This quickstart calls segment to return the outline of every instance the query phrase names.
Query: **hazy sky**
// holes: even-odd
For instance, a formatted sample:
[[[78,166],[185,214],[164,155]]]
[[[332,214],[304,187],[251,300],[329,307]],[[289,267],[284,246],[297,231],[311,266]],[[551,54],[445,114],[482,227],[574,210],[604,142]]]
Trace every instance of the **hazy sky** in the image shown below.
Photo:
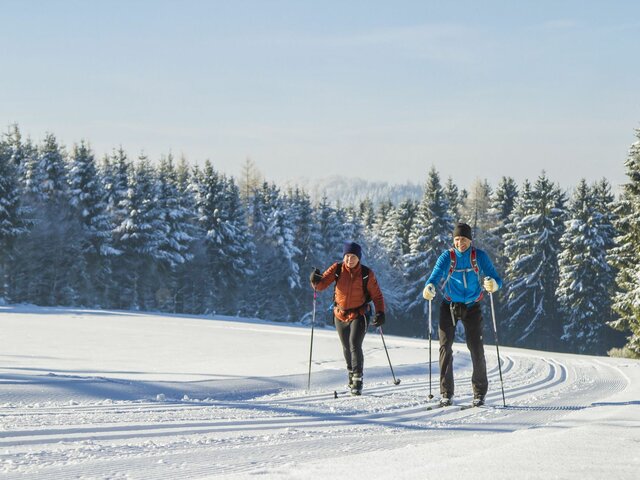
[[[640,0],[468,1],[304,1],[188,1],[112,1],[0,0],[0,121],[3,128],[15,122],[36,142],[49,130],[66,146],[88,138],[99,157],[121,144],[134,157],[142,150],[154,159],[170,151],[197,164],[209,157],[218,169],[236,176],[248,156],[270,180],[339,174],[393,182],[423,182],[431,165],[465,188],[476,178],[487,178],[494,186],[501,175],[535,179],[543,169],[562,186],[573,186],[581,176],[593,181],[605,176],[616,185],[625,181],[623,164],[640,122]]]

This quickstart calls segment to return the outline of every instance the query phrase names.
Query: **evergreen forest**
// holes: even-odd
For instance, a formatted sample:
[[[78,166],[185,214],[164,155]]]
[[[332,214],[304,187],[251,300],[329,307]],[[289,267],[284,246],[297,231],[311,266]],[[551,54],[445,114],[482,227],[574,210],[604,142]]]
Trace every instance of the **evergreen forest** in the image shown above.
[[[495,186],[481,179],[463,189],[451,178],[443,179],[435,168],[425,168],[421,191],[384,197],[378,191],[354,201],[347,190],[343,198],[320,195],[313,199],[303,187],[282,186],[266,181],[249,159],[238,179],[221,173],[210,160],[195,166],[169,155],[154,160],[142,155],[133,158],[120,147],[99,160],[86,140],[67,148],[50,133],[38,144],[24,138],[16,124],[0,138],[0,303],[26,304],[252,317],[285,322],[310,322],[314,297],[308,276],[315,266],[323,270],[340,259],[344,240],[354,240],[363,246],[363,263],[373,269],[385,295],[387,321],[385,333],[416,337],[427,337],[427,307],[421,292],[438,256],[451,246],[451,231],[458,220],[472,225],[475,246],[487,251],[504,280],[504,288],[494,295],[500,344],[537,349],[602,355],[619,346],[629,356],[640,356],[640,129],[625,161],[627,181],[616,194],[606,178],[590,183],[580,178],[570,192],[563,189],[544,173],[518,184],[506,175]],[[317,325],[331,325],[331,290],[318,295]],[[493,339],[490,307],[483,305],[487,341]]]

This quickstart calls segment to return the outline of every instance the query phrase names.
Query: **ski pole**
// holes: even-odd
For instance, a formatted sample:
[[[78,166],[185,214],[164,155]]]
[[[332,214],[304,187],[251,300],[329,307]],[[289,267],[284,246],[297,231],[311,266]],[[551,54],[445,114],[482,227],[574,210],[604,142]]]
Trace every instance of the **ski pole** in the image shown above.
[[[502,373],[500,356],[499,349],[499,345],[497,329],[496,319],[493,298],[492,292],[489,292],[491,307],[494,335],[497,353],[500,379],[503,402],[503,406],[506,407],[506,402],[504,390],[503,379]]]
[[[312,354],[313,346],[313,341],[315,321],[316,311],[316,307],[317,291],[314,287],[313,305],[312,324],[311,334],[310,351],[309,358],[308,379],[307,392],[310,391],[311,371]]]
[[[383,344],[389,364],[391,372],[393,377],[393,381],[394,385],[396,385],[400,384],[400,378],[396,379],[390,359],[386,345],[384,338],[383,333],[382,327],[378,327]]]
[[[432,302],[430,299],[429,302],[428,328],[429,348],[429,393],[428,398],[430,401],[433,397],[432,390]]]

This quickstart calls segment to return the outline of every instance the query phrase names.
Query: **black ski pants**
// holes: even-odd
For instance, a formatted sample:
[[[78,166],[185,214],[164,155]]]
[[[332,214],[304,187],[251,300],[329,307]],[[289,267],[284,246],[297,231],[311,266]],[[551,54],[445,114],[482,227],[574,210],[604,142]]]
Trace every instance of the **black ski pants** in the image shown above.
[[[362,316],[349,322],[343,322],[334,316],[334,322],[342,345],[344,358],[349,371],[362,375],[363,369],[364,356],[362,346],[368,325],[366,315]]]
[[[455,327],[458,320],[462,321],[465,330],[466,342],[471,355],[473,370],[471,381],[474,395],[485,395],[488,388],[488,383],[483,343],[483,319],[480,304],[476,303],[470,305],[442,302],[439,317],[439,336],[440,348],[439,352],[440,374],[440,391],[442,396],[452,397],[454,393],[453,352],[452,347],[455,335]]]

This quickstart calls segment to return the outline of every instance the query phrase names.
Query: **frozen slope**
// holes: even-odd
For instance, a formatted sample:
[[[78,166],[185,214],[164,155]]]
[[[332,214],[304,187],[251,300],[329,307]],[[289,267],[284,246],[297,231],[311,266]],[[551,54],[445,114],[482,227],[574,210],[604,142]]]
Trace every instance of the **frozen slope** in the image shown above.
[[[254,321],[79,310],[0,307],[0,470],[3,478],[146,478],[189,479],[215,477],[244,478],[328,478],[347,475],[351,478],[515,478],[636,479],[640,466],[640,362],[501,348],[507,407],[503,408],[494,346],[487,346],[490,390],[487,407],[462,410],[458,408],[427,410],[428,380],[428,341],[385,336],[399,385],[394,385],[379,334],[370,330],[365,343],[365,396],[333,398],[333,389],[343,389],[345,374],[336,332],[316,328],[311,392],[306,392],[310,329]],[[469,358],[464,345],[456,345],[456,401],[467,405],[471,398]],[[437,396],[437,342],[433,342],[433,393]]]

